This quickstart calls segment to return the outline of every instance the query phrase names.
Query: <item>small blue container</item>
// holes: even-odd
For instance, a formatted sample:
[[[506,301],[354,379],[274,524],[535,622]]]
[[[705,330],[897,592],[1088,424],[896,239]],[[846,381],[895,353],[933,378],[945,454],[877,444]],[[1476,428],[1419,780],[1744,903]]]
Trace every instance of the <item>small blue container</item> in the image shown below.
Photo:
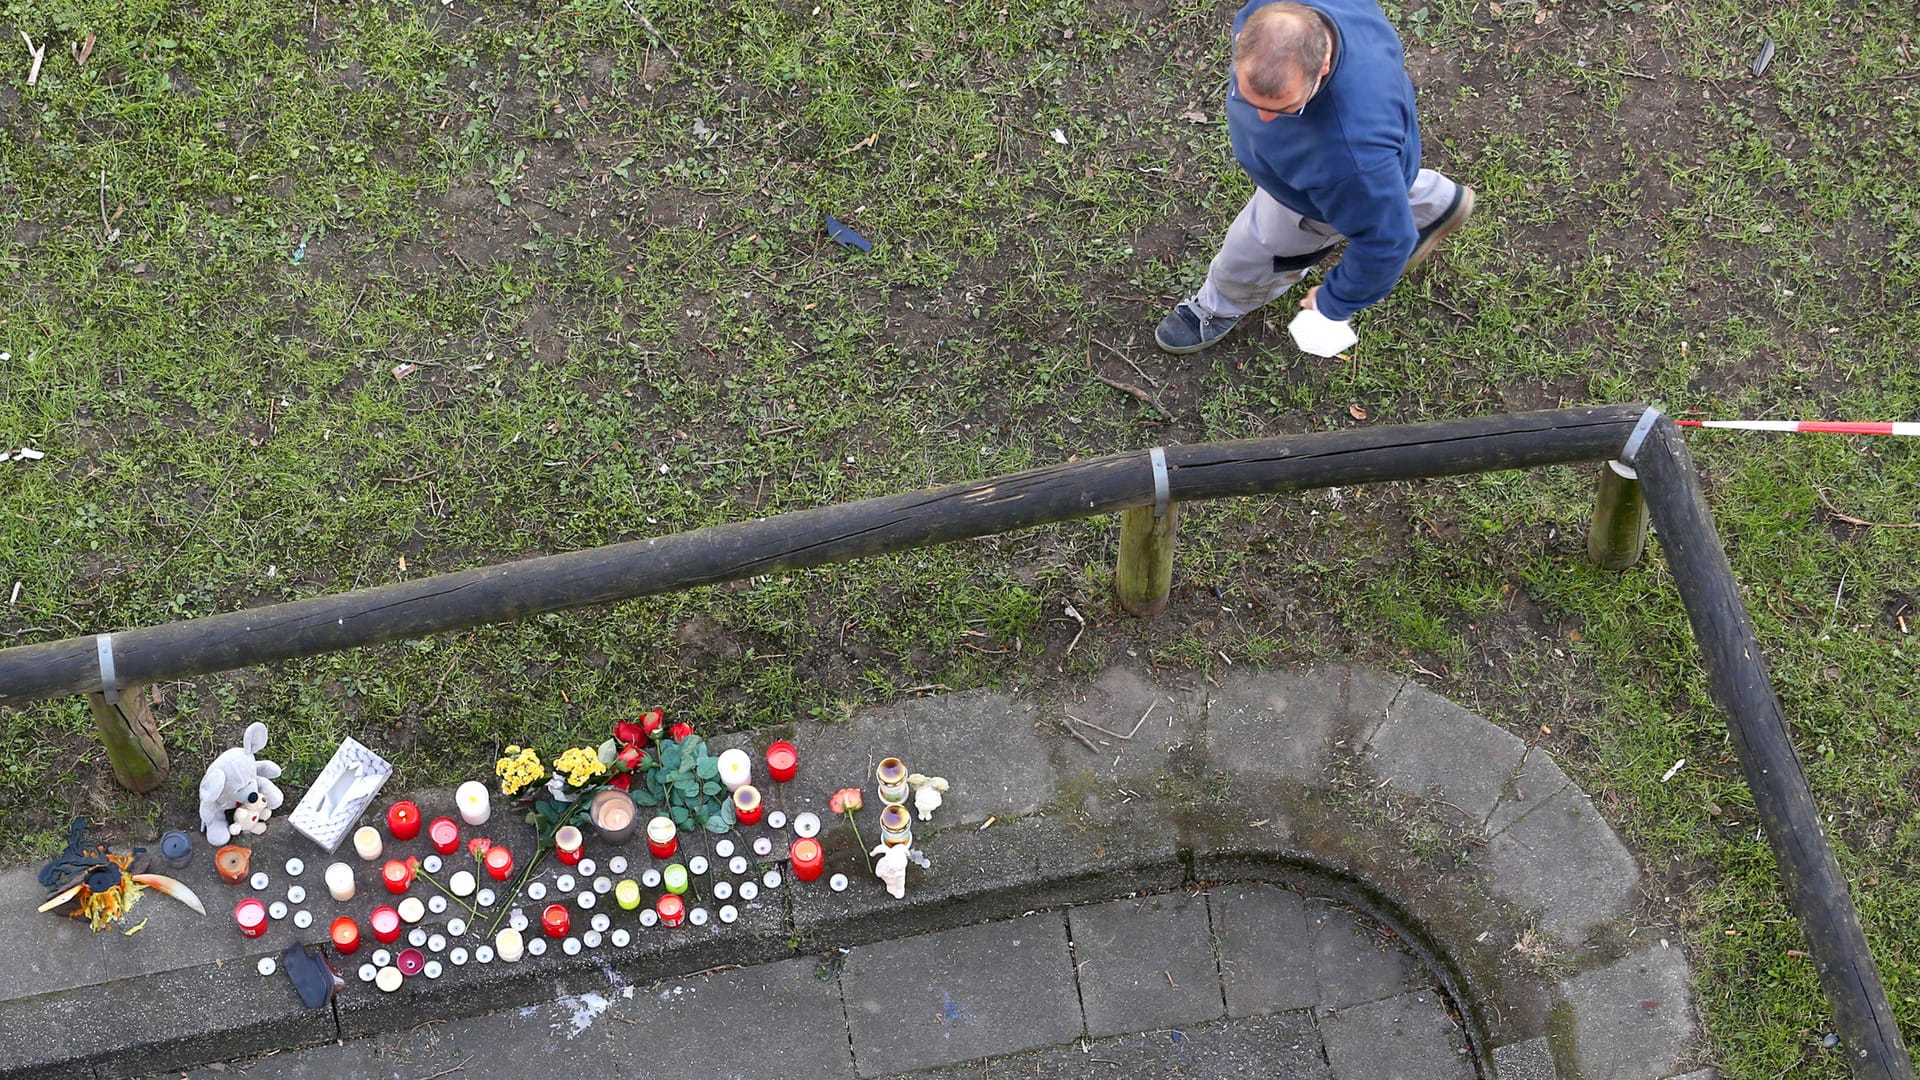
[[[183,831],[173,830],[164,834],[160,843],[161,854],[169,867],[175,869],[185,867],[191,862],[193,846],[191,837]]]

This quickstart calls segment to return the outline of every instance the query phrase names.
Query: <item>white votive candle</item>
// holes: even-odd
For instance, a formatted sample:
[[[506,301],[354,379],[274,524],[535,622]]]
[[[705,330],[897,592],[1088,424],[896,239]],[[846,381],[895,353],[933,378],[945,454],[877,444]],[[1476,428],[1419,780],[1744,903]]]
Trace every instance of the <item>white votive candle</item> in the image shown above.
[[[449,880],[449,890],[457,897],[466,897],[472,894],[476,887],[476,882],[472,873],[465,870],[455,871]]]
[[[737,790],[751,781],[751,758],[743,749],[735,748],[722,752],[717,759],[718,773],[719,777],[729,791]]]
[[[517,962],[522,958],[524,947],[522,935],[518,930],[508,927],[499,931],[495,938],[494,951],[501,960],[507,962]]]
[[[461,784],[456,791],[456,802],[460,815],[465,823],[470,826],[478,826],[488,821],[490,816],[490,800],[487,786],[477,781],[468,781]]]
[[[357,854],[364,860],[372,861],[379,858],[382,854],[383,846],[379,831],[371,826],[363,826],[354,832],[354,846]]]

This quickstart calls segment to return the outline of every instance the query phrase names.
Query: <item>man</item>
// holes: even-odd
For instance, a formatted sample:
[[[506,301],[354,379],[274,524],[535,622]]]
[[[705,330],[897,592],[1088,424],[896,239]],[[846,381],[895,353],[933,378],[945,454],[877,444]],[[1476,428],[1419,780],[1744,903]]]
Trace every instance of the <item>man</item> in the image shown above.
[[[1474,192],[1434,171],[1422,169],[1415,95],[1398,36],[1373,0],[1251,0],[1236,17],[1232,71],[1226,94],[1228,128],[1234,155],[1257,189],[1230,228],[1200,290],[1174,308],[1155,331],[1161,349],[1183,355],[1212,347],[1246,314],[1279,297],[1345,238],[1345,257],[1301,301],[1301,307],[1337,323],[1379,300],[1472,213]]]

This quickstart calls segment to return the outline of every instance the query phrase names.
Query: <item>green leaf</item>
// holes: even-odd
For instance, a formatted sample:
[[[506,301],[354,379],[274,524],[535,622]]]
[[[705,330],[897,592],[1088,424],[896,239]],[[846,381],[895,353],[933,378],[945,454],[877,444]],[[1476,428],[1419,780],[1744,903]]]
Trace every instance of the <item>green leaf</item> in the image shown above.
[[[670,741],[662,744],[659,755],[662,768],[670,772],[678,768],[682,759],[682,752],[679,745]]]
[[[707,780],[714,780],[718,774],[717,758],[703,756],[698,760],[697,771],[700,778]]]
[[[609,739],[600,745],[597,752],[599,762],[604,766],[610,766],[617,760],[618,746],[615,740]]]
[[[660,805],[661,797],[657,791],[650,792],[642,788],[633,788],[629,793],[636,805],[646,807],[655,807]]]
[[[679,828],[689,830],[693,827],[693,818],[689,811],[683,807],[675,807],[671,811],[670,815]]]
[[[731,830],[731,824],[721,814],[715,814],[705,819],[705,827],[708,832],[716,834],[723,834]]]
[[[688,779],[676,782],[675,789],[680,796],[690,799],[697,797],[700,789],[697,781]]]
[[[701,786],[701,790],[706,794],[712,796],[717,796],[721,790],[721,786],[717,781],[711,780],[707,780]]]

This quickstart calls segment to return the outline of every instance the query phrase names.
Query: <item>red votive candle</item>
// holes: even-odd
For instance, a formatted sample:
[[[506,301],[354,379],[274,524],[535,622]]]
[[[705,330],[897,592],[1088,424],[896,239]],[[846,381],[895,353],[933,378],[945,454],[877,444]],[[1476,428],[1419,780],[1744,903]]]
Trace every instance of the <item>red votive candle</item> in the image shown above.
[[[656,907],[662,927],[679,927],[685,918],[685,902],[679,895],[667,893],[660,896],[656,903]]]
[[[382,905],[374,908],[370,915],[370,925],[376,939],[380,944],[390,944],[397,940],[401,934],[402,922],[398,912],[394,907]]]
[[[568,933],[570,926],[569,912],[565,904],[555,903],[545,908],[542,915],[542,929],[548,937],[559,938],[563,937]]]
[[[760,823],[764,812],[764,804],[760,793],[754,785],[746,784],[733,791],[732,800],[738,822],[743,825],[756,825]]]
[[[389,893],[398,894],[406,892],[410,885],[415,873],[410,862],[395,859],[385,862],[382,872],[382,879]]]
[[[495,843],[489,848],[484,863],[486,871],[493,880],[503,882],[507,880],[513,869],[513,859],[510,850],[504,846]]]
[[[555,834],[556,854],[558,859],[562,864],[570,866],[578,864],[582,858],[583,832],[576,826],[568,825],[560,828]]]
[[[459,826],[453,819],[448,817],[440,817],[433,820],[428,827],[429,840],[437,853],[444,855],[452,854],[459,844]]]
[[[790,849],[791,871],[796,879],[802,881],[811,881],[817,879],[822,873],[824,866],[823,848],[817,839],[809,837],[795,840]]]
[[[354,919],[345,916],[334,919],[330,928],[330,938],[336,950],[343,955],[353,954],[360,946],[361,940],[358,925]]]
[[[264,933],[269,921],[266,906],[258,898],[248,897],[238,902],[234,908],[235,919],[243,935],[249,938],[258,938]]]
[[[671,819],[663,815],[651,819],[647,827],[647,841],[650,854],[657,859],[667,859],[672,857],[677,849],[677,829]]]
[[[797,750],[791,742],[783,740],[772,743],[767,749],[766,758],[770,775],[775,781],[784,782],[793,780],[797,772]]]
[[[401,841],[412,840],[418,835],[422,820],[421,812],[414,802],[403,800],[390,805],[386,815],[387,828],[394,839]]]

